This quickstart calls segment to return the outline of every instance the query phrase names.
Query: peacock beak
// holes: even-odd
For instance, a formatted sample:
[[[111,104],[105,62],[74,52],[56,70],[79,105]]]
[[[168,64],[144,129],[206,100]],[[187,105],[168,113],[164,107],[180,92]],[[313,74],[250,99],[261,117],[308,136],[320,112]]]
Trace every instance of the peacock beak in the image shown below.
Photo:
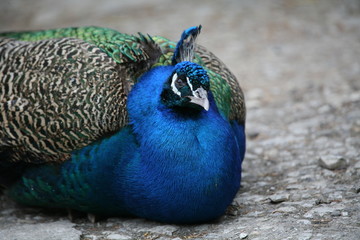
[[[200,87],[191,93],[193,93],[193,96],[187,96],[190,100],[190,102],[198,105],[202,107],[207,111],[209,110],[209,102],[207,94],[207,91],[205,90],[201,87]]]

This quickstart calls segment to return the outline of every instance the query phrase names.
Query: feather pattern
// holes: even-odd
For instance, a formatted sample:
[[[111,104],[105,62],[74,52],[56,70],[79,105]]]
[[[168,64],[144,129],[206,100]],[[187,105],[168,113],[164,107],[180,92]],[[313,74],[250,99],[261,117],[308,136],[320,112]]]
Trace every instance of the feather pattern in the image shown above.
[[[239,189],[241,176],[241,165],[245,152],[245,106],[243,93],[235,77],[217,57],[203,47],[194,43],[201,30],[200,26],[186,29],[177,44],[163,37],[139,34],[135,36],[121,33],[110,29],[94,27],[70,28],[29,32],[12,32],[0,34],[0,184],[7,186],[7,193],[20,203],[36,206],[77,209],[81,211],[103,215],[132,215],[169,223],[188,223],[208,221],[220,217]]]
[[[130,51],[128,36],[121,40],[127,43],[119,50],[113,50],[109,47],[121,44],[116,41],[107,44],[107,52],[102,49],[82,40],[73,38],[47,39],[48,35],[36,34],[32,39],[28,33],[18,34],[19,38],[26,40],[42,40],[33,42],[17,41],[13,39],[3,39],[0,44],[1,53],[0,58],[1,66],[0,108],[1,112],[0,125],[0,147],[11,147],[13,153],[11,159],[15,161],[43,162],[50,161],[62,161],[67,159],[71,151],[86,146],[91,142],[118,130],[127,123],[127,112],[125,107],[127,95],[135,81],[136,75],[147,70],[156,61],[161,52],[151,39],[141,35],[131,38],[136,48]],[[16,35],[5,34],[12,37]],[[102,47],[106,44],[98,44]]]

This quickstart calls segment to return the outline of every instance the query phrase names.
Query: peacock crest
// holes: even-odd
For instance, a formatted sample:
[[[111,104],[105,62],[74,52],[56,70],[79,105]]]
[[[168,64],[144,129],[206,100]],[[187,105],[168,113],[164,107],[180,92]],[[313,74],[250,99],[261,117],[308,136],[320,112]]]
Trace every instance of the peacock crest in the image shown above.
[[[187,29],[183,32],[181,38],[177,44],[172,60],[172,64],[174,65],[181,62],[188,61],[193,61],[195,49],[195,42],[197,38],[201,31],[202,27],[200,24],[199,26],[195,26]]]

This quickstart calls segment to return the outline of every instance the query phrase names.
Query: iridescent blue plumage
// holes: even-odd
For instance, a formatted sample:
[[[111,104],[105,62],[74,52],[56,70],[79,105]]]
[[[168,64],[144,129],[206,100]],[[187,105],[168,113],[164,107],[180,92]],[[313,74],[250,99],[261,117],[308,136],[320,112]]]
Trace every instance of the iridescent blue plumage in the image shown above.
[[[9,194],[18,201],[28,205],[75,209],[85,212],[109,216],[132,215],[158,221],[172,223],[194,223],[212,220],[221,216],[233,199],[240,186],[242,161],[245,153],[245,138],[244,125],[220,113],[211,89],[211,83],[207,71],[199,64],[186,60],[189,48],[193,50],[195,37],[200,31],[200,27],[194,27],[185,31],[175,51],[173,65],[153,67],[141,76],[128,95],[126,107],[129,123],[115,133],[71,153],[71,158],[63,163],[48,163],[29,167],[22,173],[22,177],[9,188]]]
[[[173,72],[173,67],[159,67],[144,75],[141,81],[134,88],[129,97],[128,107],[133,130],[141,146],[140,151],[143,157],[136,167],[132,165],[132,169],[138,169],[139,176],[134,185],[144,185],[140,192],[145,194],[139,198],[134,194],[130,194],[125,198],[133,205],[136,215],[161,221],[172,222],[193,222],[206,221],[221,216],[234,197],[239,187],[241,175],[241,163],[245,149],[245,138],[243,128],[236,123],[231,124],[219,114],[211,93],[209,95],[210,108],[207,112],[203,109],[191,111],[175,108],[169,108],[160,102],[157,96],[161,93],[164,80]]]

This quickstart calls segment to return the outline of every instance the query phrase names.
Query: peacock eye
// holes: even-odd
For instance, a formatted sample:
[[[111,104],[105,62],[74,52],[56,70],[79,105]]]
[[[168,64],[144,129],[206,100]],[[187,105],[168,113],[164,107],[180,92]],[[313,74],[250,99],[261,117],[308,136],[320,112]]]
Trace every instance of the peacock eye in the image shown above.
[[[185,83],[183,79],[179,78],[177,79],[176,80],[176,85],[177,87],[181,87],[185,86]]]
[[[178,89],[184,87],[187,83],[185,77],[180,76],[176,79],[175,84],[175,85]]]

